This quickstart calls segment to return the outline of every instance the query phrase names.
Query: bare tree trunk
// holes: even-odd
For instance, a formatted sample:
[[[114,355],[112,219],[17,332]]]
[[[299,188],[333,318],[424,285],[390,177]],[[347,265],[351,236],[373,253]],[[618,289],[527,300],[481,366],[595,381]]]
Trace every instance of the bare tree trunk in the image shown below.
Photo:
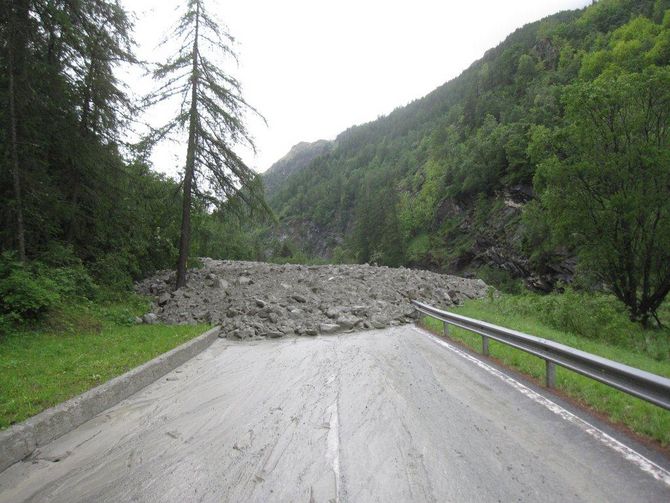
[[[26,260],[25,234],[20,173],[20,166],[18,150],[15,78],[15,49],[16,37],[12,35],[8,50],[8,72],[9,82],[8,86],[9,102],[10,138],[11,170],[12,174],[16,220],[16,241],[19,258],[22,262]],[[18,29],[13,26],[12,31]]]
[[[197,116],[198,112],[197,103],[198,81],[198,43],[200,6],[198,2],[196,9],[196,21],[192,59],[193,57],[191,95],[192,93],[189,122],[189,132],[183,191],[182,219],[177,270],[176,288],[180,288],[186,285],[186,274],[191,235],[191,223],[190,218],[192,199],[192,187],[195,164],[195,154],[197,146]]]

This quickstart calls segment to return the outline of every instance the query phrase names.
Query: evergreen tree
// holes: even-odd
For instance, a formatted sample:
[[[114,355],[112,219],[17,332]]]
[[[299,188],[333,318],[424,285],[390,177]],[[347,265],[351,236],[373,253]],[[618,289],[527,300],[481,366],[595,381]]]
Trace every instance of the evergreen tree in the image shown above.
[[[253,142],[243,121],[245,111],[257,112],[243,99],[239,82],[220,68],[216,59],[226,56],[237,60],[232,45],[234,41],[230,34],[208,14],[204,0],[189,0],[171,38],[182,41],[179,50],[168,62],[159,66],[153,75],[161,84],[158,91],[148,99],[151,104],[171,99],[176,96],[180,97],[182,105],[175,117],[157,131],[157,139],[174,133],[185,132],[187,136],[187,147],[182,186],[183,191],[182,218],[176,288],[186,285],[186,271],[191,239],[191,215],[194,195],[210,204],[218,205],[226,199],[239,194],[247,204],[264,206],[256,175],[233,150],[236,145],[243,144],[253,147]]]
[[[5,49],[7,80],[8,122],[7,127],[10,158],[10,168],[13,192],[13,211],[15,215],[15,246],[20,260],[25,262],[26,256],[25,233],[22,186],[22,166],[24,162],[19,150],[21,130],[20,126],[21,116],[26,104],[25,91],[27,82],[25,67],[27,56],[28,37],[31,30],[31,25],[28,0],[3,1],[3,35],[6,40]]]

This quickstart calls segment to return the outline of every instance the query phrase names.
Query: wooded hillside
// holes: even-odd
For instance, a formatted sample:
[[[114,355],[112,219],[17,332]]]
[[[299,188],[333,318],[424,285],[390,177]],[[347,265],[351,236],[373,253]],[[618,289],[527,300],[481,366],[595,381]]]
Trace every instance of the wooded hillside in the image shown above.
[[[579,92],[594,96],[620,87],[619,79],[629,79],[641,95],[668,77],[670,58],[670,1],[601,0],[585,9],[559,13],[519,29],[460,75],[430,94],[375,121],[349,129],[338,136],[330,150],[270,192],[269,201],[294,240],[293,248],[309,255],[318,255],[325,239],[329,243],[325,258],[392,265],[408,265],[453,272],[476,271],[499,283],[511,278],[525,278],[529,286],[547,291],[559,281],[573,280],[579,243],[566,238],[550,220],[540,196],[546,189],[546,177],[537,178],[538,167],[552,160],[564,167],[584,161],[583,150],[592,147],[575,141],[582,131],[573,131],[578,122],[597,144],[606,141],[576,113]],[[670,168],[661,151],[668,149],[667,124],[668,101],[662,85],[648,96],[656,101],[646,111],[663,122],[657,133],[656,165],[665,174]],[[646,126],[629,124],[629,135],[645,134]],[[670,233],[664,208],[659,232]],[[638,155],[645,148],[639,144],[623,155]]]

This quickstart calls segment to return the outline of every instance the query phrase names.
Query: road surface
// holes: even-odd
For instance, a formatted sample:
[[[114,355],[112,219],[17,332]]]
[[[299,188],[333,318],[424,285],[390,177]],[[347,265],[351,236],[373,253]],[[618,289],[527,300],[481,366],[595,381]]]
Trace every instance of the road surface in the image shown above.
[[[603,502],[670,501],[670,474],[538,394],[453,347],[414,327],[405,327],[336,336],[241,343],[219,340],[202,354],[155,383],[0,474],[0,502],[196,502],[287,501],[296,502],[592,501]]]

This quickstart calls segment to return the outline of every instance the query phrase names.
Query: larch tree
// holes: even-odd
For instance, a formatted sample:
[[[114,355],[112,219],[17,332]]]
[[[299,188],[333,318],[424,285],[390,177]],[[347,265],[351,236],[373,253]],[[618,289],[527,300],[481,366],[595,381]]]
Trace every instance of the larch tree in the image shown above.
[[[186,274],[191,238],[191,211],[195,196],[209,204],[218,205],[233,197],[241,197],[248,206],[265,206],[256,173],[248,167],[233,148],[242,144],[254,148],[253,141],[244,123],[244,116],[247,111],[259,113],[242,98],[240,82],[220,68],[219,63],[226,58],[238,61],[233,48],[234,38],[207,12],[205,0],[189,0],[170,38],[179,42],[179,48],[174,56],[155,70],[154,77],[160,84],[156,92],[149,97],[147,104],[151,105],[178,97],[182,101],[178,111],[170,121],[155,132],[154,138],[158,140],[179,133],[187,135],[187,146],[182,185],[183,199],[176,288],[186,285]]]

